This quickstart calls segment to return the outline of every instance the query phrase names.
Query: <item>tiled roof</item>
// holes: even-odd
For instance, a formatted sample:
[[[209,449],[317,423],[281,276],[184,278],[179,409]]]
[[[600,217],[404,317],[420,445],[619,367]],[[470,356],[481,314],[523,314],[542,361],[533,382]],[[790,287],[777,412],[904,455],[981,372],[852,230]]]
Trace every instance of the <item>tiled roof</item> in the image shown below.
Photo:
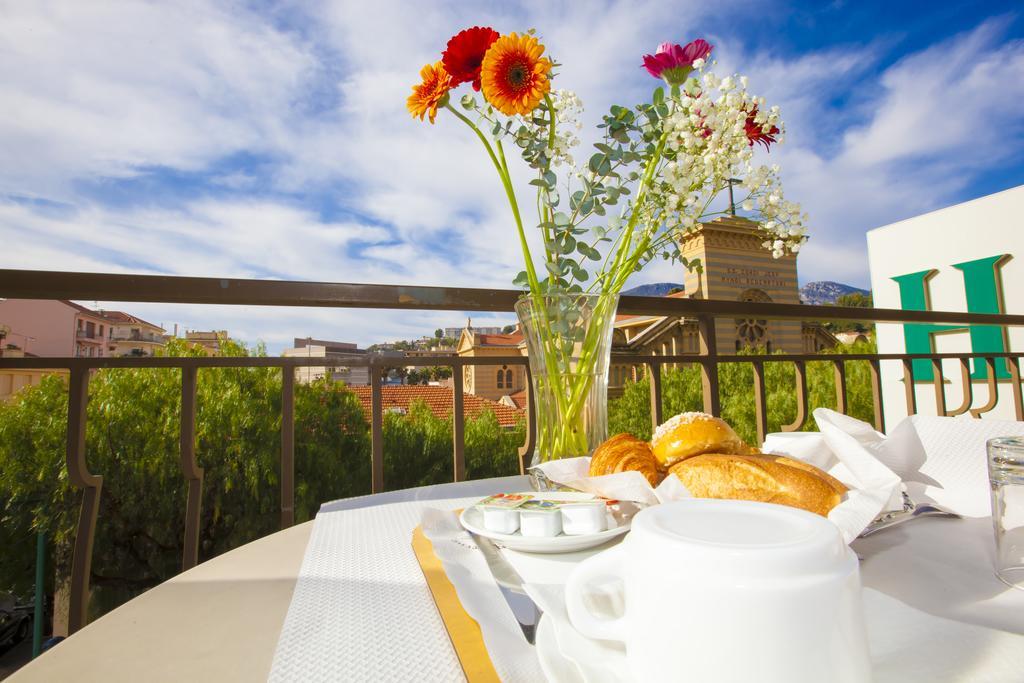
[[[62,303],[84,314],[93,316],[99,319],[103,318],[102,314],[97,311],[93,310],[69,300],[58,300]]]
[[[525,410],[527,406],[527,391],[523,389],[508,395],[508,398],[512,400],[516,407],[521,410]]]
[[[478,334],[477,337],[479,345],[488,346],[518,346],[523,340],[523,333],[518,331],[510,334]]]
[[[638,315],[624,314],[619,314],[615,316],[615,322],[617,323],[635,319],[643,318],[653,320],[661,316]],[[665,295],[665,298],[689,298],[689,295],[684,291],[677,292]]]
[[[444,419],[450,417],[452,411],[454,390],[450,387],[415,385],[382,386],[382,405],[385,412],[392,408],[408,409],[411,403],[417,400],[423,401],[437,417]],[[467,418],[476,416],[488,408],[493,412],[502,427],[513,427],[525,416],[523,411],[466,392],[464,396],[464,414]],[[371,386],[353,386],[348,388],[355,393],[361,402],[366,418],[369,422],[371,413]]]
[[[163,329],[161,326],[150,323],[137,317],[122,311],[104,311],[98,312],[102,317],[115,323],[145,325],[159,329]]]

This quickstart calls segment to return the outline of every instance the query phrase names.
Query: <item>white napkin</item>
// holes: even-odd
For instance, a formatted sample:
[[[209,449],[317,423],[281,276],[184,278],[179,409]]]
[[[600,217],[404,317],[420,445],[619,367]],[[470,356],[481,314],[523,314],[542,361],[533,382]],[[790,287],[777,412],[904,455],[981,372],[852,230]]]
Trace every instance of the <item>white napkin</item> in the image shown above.
[[[995,437],[1024,435],[1024,422],[978,419],[966,415],[956,417],[912,416],[900,422],[886,436],[875,431],[869,424],[827,409],[816,409],[813,414],[822,432],[769,433],[763,450],[784,454],[815,464],[848,484],[854,483],[839,465],[842,460],[870,465],[872,460],[885,466],[886,470],[903,481],[914,502],[937,502],[964,516],[986,516],[991,514],[987,468],[986,441]],[[862,478],[876,478],[881,483],[888,476],[885,471],[872,466],[861,473]],[[891,500],[891,507],[899,509],[899,500]]]
[[[428,508],[423,514],[421,525],[424,533],[431,542],[435,553],[443,564],[446,575],[455,587],[459,600],[466,611],[480,626],[487,649],[496,672],[503,681],[529,681],[544,680],[533,646],[527,643],[518,624],[498,588],[483,556],[462,526],[454,512]]]
[[[887,439],[866,423],[831,410],[819,408],[813,413],[820,430],[820,441],[810,438],[786,439],[787,435],[771,434],[762,447],[765,452],[784,454],[814,464],[846,484],[850,489],[844,500],[827,515],[841,530],[847,543],[851,542],[877,517],[883,512],[902,508],[901,478],[883,463],[878,454]],[[794,441],[799,447],[792,448]]]

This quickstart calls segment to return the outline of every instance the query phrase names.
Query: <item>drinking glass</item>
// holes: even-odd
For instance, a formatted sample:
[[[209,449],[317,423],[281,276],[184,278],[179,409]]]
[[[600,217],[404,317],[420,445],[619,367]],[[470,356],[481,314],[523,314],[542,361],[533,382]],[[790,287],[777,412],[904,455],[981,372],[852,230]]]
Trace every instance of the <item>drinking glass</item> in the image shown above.
[[[998,578],[1011,587],[1024,590],[1024,436],[995,438],[987,441],[988,464],[991,487],[993,520],[996,544],[995,571]]]

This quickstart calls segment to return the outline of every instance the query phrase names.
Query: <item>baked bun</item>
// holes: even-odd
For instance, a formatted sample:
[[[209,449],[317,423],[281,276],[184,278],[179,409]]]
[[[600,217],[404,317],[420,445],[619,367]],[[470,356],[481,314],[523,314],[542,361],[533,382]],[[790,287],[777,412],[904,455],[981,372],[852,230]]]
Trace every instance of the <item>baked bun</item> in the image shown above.
[[[824,516],[839,503],[847,489],[842,483],[811,465],[780,456],[760,455],[703,454],[686,459],[672,466],[669,471],[676,475],[693,496],[703,498],[747,500],[779,504],[802,509]]]
[[[596,449],[591,458],[589,472],[590,476],[599,476],[628,471],[638,471],[650,482],[651,486],[657,486],[663,477],[659,464],[652,452],[650,444],[629,434],[623,433],[611,437]]]
[[[734,454],[746,453],[748,448],[736,433],[724,420],[703,412],[686,412],[675,416],[658,427],[653,436],[651,443],[654,454],[663,467],[668,467],[684,459],[705,453]]]

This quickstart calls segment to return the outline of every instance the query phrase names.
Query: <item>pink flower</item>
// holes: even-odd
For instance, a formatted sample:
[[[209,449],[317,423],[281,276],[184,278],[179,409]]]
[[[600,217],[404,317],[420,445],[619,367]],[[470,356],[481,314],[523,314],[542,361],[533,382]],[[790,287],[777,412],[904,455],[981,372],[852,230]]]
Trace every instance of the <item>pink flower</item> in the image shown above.
[[[663,79],[670,85],[681,85],[692,70],[694,61],[698,59],[707,59],[714,47],[701,38],[691,42],[684,47],[666,42],[661,44],[654,55],[645,55],[643,65],[652,76]]]

